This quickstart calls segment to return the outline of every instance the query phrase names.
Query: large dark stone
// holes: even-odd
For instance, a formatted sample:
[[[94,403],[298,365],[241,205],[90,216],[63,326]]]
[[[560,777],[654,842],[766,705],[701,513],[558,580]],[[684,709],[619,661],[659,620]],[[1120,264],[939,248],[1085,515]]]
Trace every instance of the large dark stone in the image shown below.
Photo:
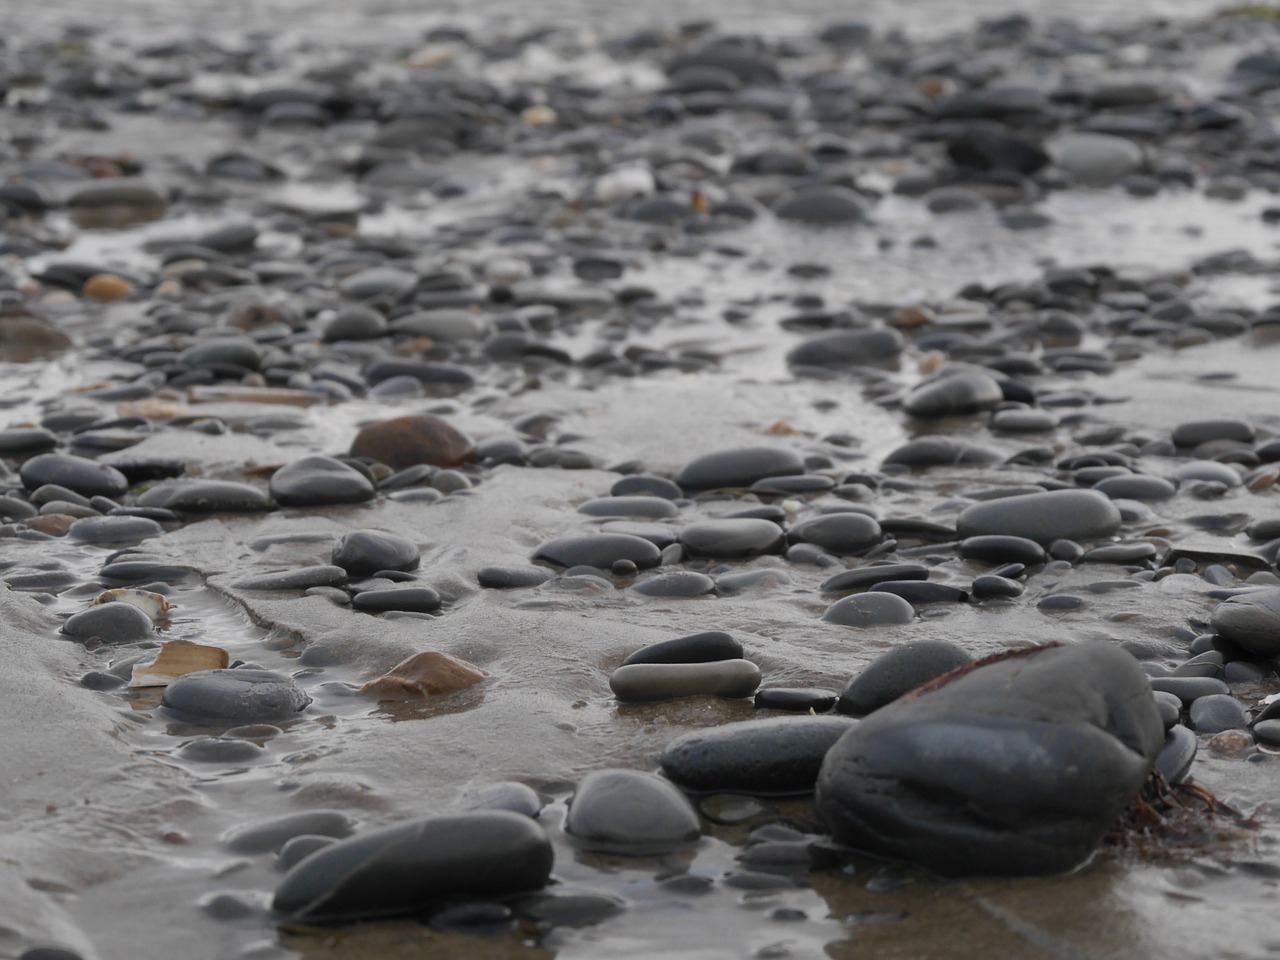
[[[1280,588],[1266,587],[1252,592],[1231,597],[1216,607],[1212,617],[1212,625],[1219,634],[1253,653],[1266,657],[1270,657],[1280,653]]]
[[[685,491],[693,492],[726,487],[747,487],[756,481],[769,477],[802,474],[805,470],[803,461],[795,451],[776,447],[748,447],[710,453],[693,460],[682,469],[674,481]]]
[[[184,675],[166,687],[162,703],[184,720],[216,724],[244,724],[277,722],[291,718],[310,702],[310,698],[287,676],[267,670],[242,668],[200,671]]]
[[[1068,871],[1086,860],[1147,778],[1164,742],[1163,725],[1146,678],[1135,659],[1120,649],[1099,643],[1042,650],[983,666],[934,691],[883,707],[845,734],[827,755],[817,786],[817,811],[837,840],[878,855],[909,860],[946,875],[1043,875]]]
[[[285,875],[275,891],[272,909],[298,922],[330,922],[415,913],[435,903],[446,900],[494,898],[541,888],[548,882],[554,854],[543,829],[530,818],[514,812],[494,810],[446,817],[417,819],[370,832],[332,844],[304,859]]]
[[[321,455],[312,455],[285,465],[272,476],[269,486],[271,496],[282,506],[298,507],[321,506],[364,502],[373,498],[375,494],[374,485],[360,472],[334,458]]]

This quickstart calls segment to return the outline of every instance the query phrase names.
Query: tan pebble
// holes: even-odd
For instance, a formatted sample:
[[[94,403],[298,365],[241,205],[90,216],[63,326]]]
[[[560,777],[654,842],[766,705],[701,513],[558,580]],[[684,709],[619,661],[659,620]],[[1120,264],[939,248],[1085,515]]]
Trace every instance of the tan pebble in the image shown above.
[[[105,303],[117,302],[126,298],[134,292],[134,286],[123,278],[110,274],[103,273],[94,275],[87,280],[83,288],[83,296],[87,299]]]
[[[409,699],[449,693],[476,685],[490,676],[488,672],[471,663],[442,653],[429,651],[415,655],[403,661],[385,675],[367,683],[361,688],[361,692],[385,699]]]
[[[899,308],[895,313],[893,319],[893,325],[901,329],[909,329],[930,325],[934,321],[933,313],[922,307],[912,306]]]
[[[918,365],[918,369],[921,374],[929,374],[934,372],[939,369],[946,359],[944,354],[939,351],[929,351],[920,358]]]
[[[1211,752],[1221,756],[1235,758],[1242,757],[1252,749],[1254,745],[1253,736],[1241,730],[1227,730],[1214,735],[1208,742],[1208,747]]]
[[[1272,487],[1280,477],[1280,470],[1268,470],[1253,478],[1248,484],[1248,489],[1254,493],[1260,493]]]
[[[24,521],[25,525],[40,532],[59,537],[66,535],[70,527],[76,518],[63,514],[48,514],[31,518]]]
[[[554,124],[559,119],[556,113],[552,108],[542,105],[537,105],[526,108],[521,115],[521,122],[528,126],[542,126]]]

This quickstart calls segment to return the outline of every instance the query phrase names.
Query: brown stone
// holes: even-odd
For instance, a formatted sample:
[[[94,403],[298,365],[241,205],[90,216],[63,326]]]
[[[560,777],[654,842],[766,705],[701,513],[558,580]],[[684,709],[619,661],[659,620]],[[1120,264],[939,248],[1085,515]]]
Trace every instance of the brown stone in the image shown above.
[[[24,363],[53,356],[71,347],[70,339],[50,324],[32,317],[0,317],[0,361]]]
[[[102,273],[93,275],[85,282],[82,293],[85,298],[104,303],[116,302],[125,299],[135,291],[133,285],[123,278],[110,274]]]
[[[401,662],[385,675],[367,683],[361,689],[362,693],[375,695],[381,699],[412,699],[449,693],[479,684],[489,676],[488,672],[468,662],[443,653],[429,651],[415,655]]]
[[[1254,738],[1243,730],[1226,730],[1215,734],[1208,742],[1208,747],[1210,751],[1218,755],[1231,758],[1240,758],[1252,750],[1254,746]]]
[[[66,536],[70,527],[77,518],[63,514],[46,514],[25,520],[24,525],[43,533],[58,537]]]
[[[409,415],[369,425],[360,430],[352,444],[351,455],[367,457],[397,470],[418,464],[427,464],[444,467],[456,466],[476,459],[476,453],[471,441],[439,417],[427,415]]]

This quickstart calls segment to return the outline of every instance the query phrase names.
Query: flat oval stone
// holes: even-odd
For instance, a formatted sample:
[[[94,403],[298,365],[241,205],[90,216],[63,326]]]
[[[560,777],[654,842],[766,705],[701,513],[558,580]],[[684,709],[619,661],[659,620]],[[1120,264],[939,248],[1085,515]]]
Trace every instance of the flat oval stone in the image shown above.
[[[957,521],[957,531],[964,538],[985,535],[1019,536],[1045,545],[1059,539],[1086,540],[1110,537],[1119,529],[1121,519],[1119,510],[1108,498],[1094,491],[1074,490],[1058,490],[1000,498],[975,504],[962,511]]]
[[[635,474],[619,479],[610,490],[611,496],[625,496],[648,495],[673,500],[683,497],[684,493],[680,486],[673,481],[662,477],[640,474]]]
[[[0,430],[0,456],[9,457],[39,454],[52,450],[57,446],[57,438],[54,433],[44,427],[32,427],[30,428],[13,428]]]
[[[304,590],[314,587],[344,585],[347,580],[347,571],[335,565],[313,565],[295,569],[249,577],[232,583],[235,588],[241,590],[266,591],[281,591]]]
[[[778,525],[768,520],[739,518],[735,519],[718,519],[695,522],[682,528],[679,535],[679,541],[691,555],[729,559],[743,558],[780,551],[785,539],[784,533]]]
[[[1229,694],[1230,690],[1225,681],[1212,677],[1165,676],[1151,678],[1150,683],[1153,690],[1173,694],[1180,699],[1184,707],[1189,707],[1199,698],[1205,696]]]
[[[150,617],[138,607],[128,603],[107,603],[94,606],[67,619],[62,628],[64,634],[80,641],[96,639],[106,643],[128,643],[150,638],[154,633],[154,627]]]
[[[350,451],[352,456],[362,456],[400,470],[418,464],[426,464],[443,467],[455,467],[476,460],[477,453],[470,440],[441,418],[428,415],[411,415],[367,425],[361,429],[354,440]]]
[[[541,888],[548,882],[554,858],[551,844],[542,828],[531,818],[508,811],[479,811],[455,816],[416,819],[338,841],[306,857],[287,873],[275,890],[271,907],[278,913],[300,922],[317,923],[414,914],[438,902],[463,898],[496,898]]]
[[[623,661],[622,666],[644,663],[699,663],[741,659],[745,656],[742,644],[726,632],[713,630],[696,633],[652,644],[635,651]]]
[[[1168,499],[1176,495],[1176,487],[1164,478],[1147,475],[1132,474],[1107,478],[1095,483],[1092,489],[1105,495],[1112,499],[1125,499],[1143,501],[1156,501]]]
[[[1110,644],[1088,643],[1040,650],[982,666],[930,692],[883,707],[851,728],[826,755],[816,788],[817,813],[838,842],[881,856],[911,861],[944,875],[1050,875],[1070,870],[1087,859],[1146,781],[1166,736],[1142,669],[1131,656]]]
[[[985,575],[974,578],[970,587],[971,594],[975,600],[982,600],[1000,598],[1011,599],[1021,596],[1024,591],[1024,587],[1016,581],[1002,576],[994,575]]]
[[[195,722],[242,724],[251,723],[264,723],[288,719],[312,701],[289,677],[267,670],[241,668],[201,671],[184,675],[166,687],[162,703],[185,719]]]
[[[1245,705],[1233,696],[1222,694],[1213,694],[1199,697],[1191,703],[1189,710],[1191,725],[1195,732],[1213,734],[1225,730],[1244,729],[1249,721]]]
[[[639,537],[650,541],[661,550],[677,542],[679,528],[665,523],[624,520],[610,520],[599,526],[602,533],[621,533]]]
[[[910,563],[890,563],[888,564],[874,564],[850,569],[837,574],[825,580],[820,589],[825,594],[851,593],[866,590],[877,583],[898,580],[927,580],[929,570],[925,565]]]
[[[759,686],[761,675],[758,665],[743,659],[731,659],[708,662],[674,664],[638,663],[619,667],[610,677],[610,686],[617,700],[625,702],[644,702],[704,695],[731,698],[750,697]]]
[[[1225,463],[1205,460],[1198,460],[1180,465],[1173,472],[1173,478],[1182,483],[1197,481],[1221,484],[1231,490],[1242,485],[1240,474]]]
[[[29,490],[34,490],[46,484],[55,484],[66,488],[86,497],[102,496],[113,498],[120,496],[128,490],[129,483],[123,473],[113,467],[83,457],[59,453],[44,453],[26,460],[18,471],[24,487]]]
[[[802,458],[792,450],[776,447],[750,447],[719,451],[699,457],[686,465],[675,478],[675,482],[683,491],[696,492],[713,489],[748,487],[755,481],[769,477],[803,474],[806,470]]]
[[[543,806],[543,802],[538,793],[526,784],[516,781],[499,781],[485,786],[467,796],[468,808],[475,810],[505,810],[533,818],[537,817]]]
[[[1256,435],[1252,426],[1244,421],[1236,420],[1207,420],[1201,421],[1184,422],[1173,429],[1171,439],[1176,447],[1191,448],[1213,441],[1227,440],[1250,444],[1255,443]]]
[[[864,716],[890,703],[911,690],[944,674],[970,663],[973,659],[958,646],[943,640],[918,640],[906,643],[880,656],[849,681],[840,695],[836,708],[839,713],[857,717]]]
[[[432,612],[441,608],[443,602],[439,593],[431,587],[405,585],[380,588],[371,590],[363,590],[353,596],[352,601],[353,609],[370,613],[378,613],[392,611],[423,612]]]
[[[344,295],[354,300],[364,300],[380,297],[389,297],[397,300],[410,294],[418,284],[418,278],[411,272],[390,267],[370,267],[347,277],[340,282],[339,289]]]
[[[862,197],[847,187],[820,185],[803,187],[782,197],[774,207],[774,213],[780,219],[824,226],[856,224],[866,219],[866,207]]]
[[[1055,164],[1073,180],[1083,185],[1100,187],[1112,184],[1136,170],[1142,165],[1144,157],[1142,148],[1132,141],[1119,136],[1103,133],[1075,132],[1060,138],[1052,148]]]
[[[962,589],[950,585],[935,582],[907,580],[908,581],[885,581],[872,586],[869,593],[886,593],[898,596],[914,606],[943,602],[950,603],[963,603],[968,601],[968,593]]]
[[[582,565],[608,570],[619,560],[630,560],[639,570],[657,566],[661,560],[661,553],[658,547],[648,540],[627,534],[599,533],[598,534],[572,535],[551,540],[543,543],[535,550],[531,558],[567,568]]]
[[[518,589],[535,587],[555,578],[555,574],[543,567],[520,567],[490,566],[479,569],[477,574],[478,586],[491,589]]]
[[[105,544],[127,543],[136,542],[162,534],[164,530],[156,521],[141,517],[126,516],[82,517],[71,524],[68,535],[73,539],[88,543]]]
[[[713,579],[704,574],[687,570],[676,570],[659,574],[636,582],[631,588],[634,592],[647,596],[673,598],[685,598],[705,596],[715,592],[717,585]]]
[[[975,371],[964,371],[945,374],[919,385],[903,398],[903,410],[909,415],[923,419],[974,414],[993,409],[1005,399],[999,383],[992,377]]]
[[[744,793],[752,795],[796,795],[812,792],[825,753],[856,721],[841,717],[803,716],[770,718],[725,724],[691,732],[675,739],[664,750],[659,761],[666,776],[685,790],[701,793]]]
[[[678,515],[678,508],[670,500],[653,496],[612,496],[590,500],[578,506],[578,512],[591,516],[646,519],[669,519]]]
[[[344,535],[334,547],[331,558],[333,564],[345,570],[352,576],[368,576],[383,570],[410,571],[418,567],[420,560],[420,552],[414,544],[398,535],[376,530],[359,530]]]
[[[1272,747],[1280,746],[1280,720],[1269,719],[1258,722],[1253,726],[1252,731],[1257,742]]]
[[[837,701],[838,695],[835,691],[806,687],[766,687],[757,691],[754,700],[755,707],[759,710],[783,710],[804,713],[824,713],[832,709]]]
[[[853,331],[843,331],[819,336],[806,341],[789,351],[786,357],[787,365],[794,367],[808,367],[831,370],[847,370],[859,367],[883,367],[896,365],[905,345],[902,335],[891,328]]]
[[[835,555],[855,554],[866,550],[882,541],[883,535],[879,524],[875,519],[864,514],[850,511],[829,514],[808,519],[793,526],[787,533],[787,540],[792,543],[812,543]]]
[[[262,350],[254,341],[246,337],[221,337],[214,340],[195,344],[182,351],[177,358],[177,362],[193,368],[208,368],[215,369],[227,366],[237,367],[253,371],[258,370],[262,362]]]
[[[927,436],[909,442],[890,452],[883,461],[884,465],[906,467],[912,469],[925,469],[933,467],[980,466],[997,462],[1001,457],[995,450],[952,437],[940,436]]]
[[[687,798],[671,783],[653,774],[640,771],[616,769],[594,771],[581,780],[570,802],[564,825],[565,832],[581,845],[589,849],[633,855],[649,856],[686,847],[701,836],[701,824],[697,813]]]
[[[280,506],[298,507],[321,506],[364,502],[373,498],[375,494],[374,486],[363,474],[335,458],[319,455],[312,455],[286,465],[272,475],[269,486],[271,496]]]
[[[971,536],[961,542],[959,550],[961,557],[997,564],[1018,563],[1028,566],[1045,562],[1047,558],[1043,547],[1035,541],[1024,537],[992,535]]]
[[[1280,655],[1280,587],[1265,587],[1232,597],[1217,605],[1211,618],[1211,624],[1217,633],[1253,653],[1266,657]]]
[[[904,625],[914,622],[914,610],[910,603],[898,596],[887,593],[862,593],[846,597],[831,605],[823,615],[822,619],[827,622],[856,627],[867,627],[887,625]]]
[[[350,835],[354,827],[354,822],[347,814],[334,810],[306,810],[245,824],[231,829],[220,837],[222,844],[230,851],[243,854],[258,854],[275,852],[291,839],[304,835],[313,835],[341,839]]]
[[[1189,772],[1198,749],[1198,739],[1190,729],[1181,725],[1174,725],[1167,731],[1164,744],[1154,766],[1169,784],[1176,784],[1182,782]]]
[[[145,507],[158,507],[182,513],[196,514],[253,512],[269,510],[272,505],[268,495],[258,488],[247,484],[230,481],[193,479],[168,482],[152,487],[138,498],[138,505]]]

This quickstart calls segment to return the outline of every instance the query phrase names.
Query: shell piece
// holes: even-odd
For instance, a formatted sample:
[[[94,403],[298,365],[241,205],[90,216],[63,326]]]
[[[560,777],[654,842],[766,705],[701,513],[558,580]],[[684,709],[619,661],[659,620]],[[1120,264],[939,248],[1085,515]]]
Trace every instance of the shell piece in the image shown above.
[[[227,651],[219,647],[199,644],[183,640],[174,640],[164,644],[152,663],[134,665],[129,688],[150,687],[165,687],[171,682],[187,674],[202,671],[228,668],[231,659]]]
[[[163,595],[134,588],[118,588],[105,591],[92,600],[94,605],[112,602],[122,602],[129,603],[139,608],[151,618],[153,622],[164,618],[173,607]]]
[[[413,656],[399,663],[386,674],[365,684],[361,689],[361,693],[377,695],[380,699],[409,699],[444,694],[476,685],[490,676],[488,672],[466,661],[439,652],[429,651]]]

